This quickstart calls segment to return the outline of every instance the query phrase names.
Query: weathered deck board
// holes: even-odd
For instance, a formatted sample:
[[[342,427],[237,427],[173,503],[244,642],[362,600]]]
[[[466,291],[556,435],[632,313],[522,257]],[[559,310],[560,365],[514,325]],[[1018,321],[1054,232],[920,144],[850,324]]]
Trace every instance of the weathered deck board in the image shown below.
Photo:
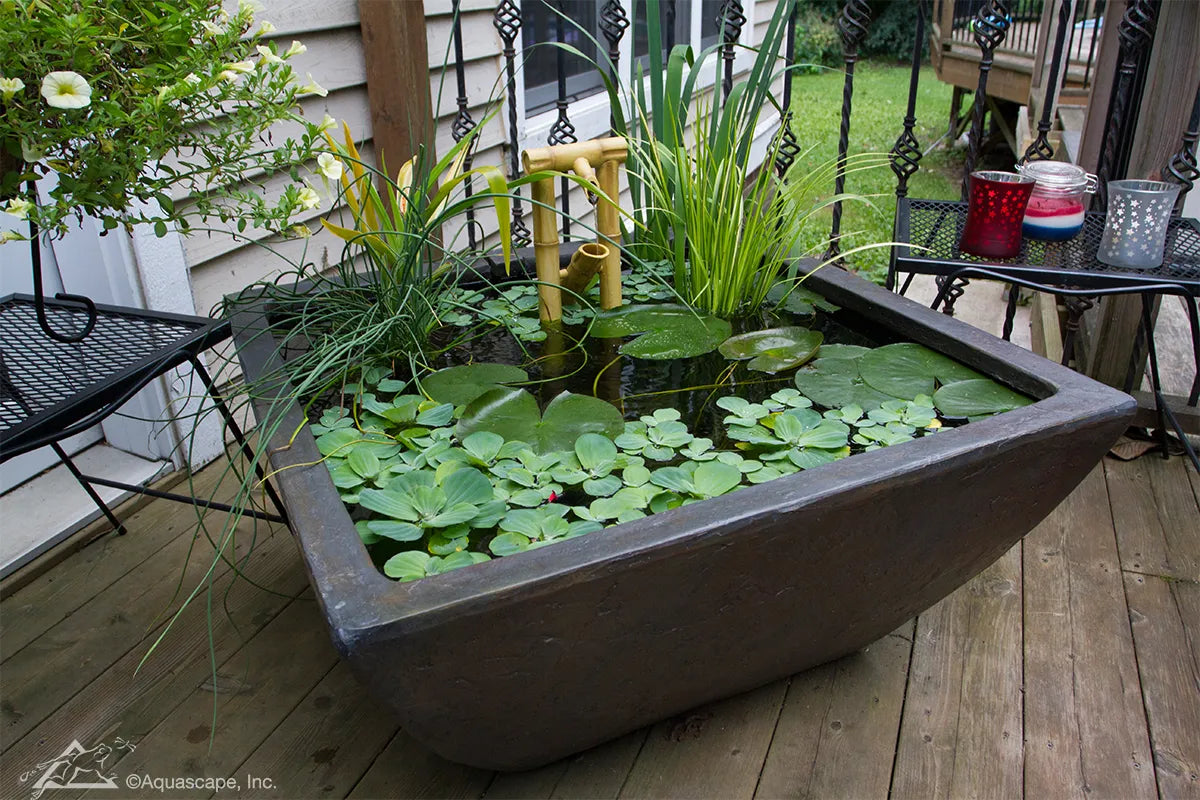
[[[1187,474],[1191,470],[1183,458],[1163,460],[1155,453],[1130,462],[1108,460],[1105,465],[1123,570],[1196,581],[1200,579],[1200,507]]]
[[[753,796],[765,755],[770,744],[787,687],[785,681],[779,681],[750,692],[699,708],[653,726],[621,792],[621,797],[690,798],[705,796],[731,798]]]
[[[1135,658],[1103,467],[1097,466],[1070,497],[1027,537],[1024,543],[1025,794],[1032,798],[1155,798],[1156,790]]]
[[[858,653],[792,678],[783,709],[761,775],[756,796],[764,798],[789,797],[825,797],[886,798],[912,647],[914,626],[911,621]]]
[[[124,735],[139,747],[110,766],[122,780],[132,771],[158,776],[209,775],[270,779],[244,797],[526,797],[951,797],[1198,797],[1200,784],[1200,560],[1200,483],[1177,458],[1165,463],[1152,456],[1130,464],[1110,462],[1095,471],[1025,542],[945,601],[855,656],[694,711],[537,770],[507,776],[445,762],[408,736],[336,660],[317,605],[301,594],[307,584],[293,541],[282,532],[262,542],[249,573],[283,597],[236,581],[227,600],[237,628],[218,609],[214,617],[220,692],[220,705],[215,746],[207,750],[212,701],[207,629],[202,602],[189,609],[159,651],[135,675],[134,671],[159,628],[147,628],[178,581],[178,553],[192,513],[182,506],[156,501],[131,518],[129,536],[91,544],[0,602],[0,636],[7,661],[0,665],[5,754],[0,761],[0,797],[28,796],[33,777],[20,784],[19,774],[56,756],[75,737],[86,747]],[[96,798],[165,794],[95,790]],[[74,790],[56,790],[44,799],[78,796]],[[230,576],[219,570],[217,602]]]
[[[12,791],[20,771],[58,755],[73,738],[90,745],[119,736],[137,742],[181,703],[191,690],[210,675],[209,635],[202,603],[195,604],[182,615],[165,644],[138,669],[158,628],[131,650],[10,748],[0,760],[0,797],[16,796]],[[277,594],[268,593],[241,579],[233,586],[224,602],[227,611],[213,617],[213,640],[218,664],[241,646],[242,637],[250,637],[269,622],[308,582],[298,570],[298,556],[290,536],[281,530],[261,544],[261,549],[245,574]],[[227,580],[215,585],[220,598]]]
[[[1022,651],[1021,628],[1022,587],[1019,543],[988,569],[917,619],[917,630],[892,783],[893,798],[955,798],[972,795],[1002,798],[1022,797]]]
[[[1200,603],[1194,596],[1196,584],[1180,583],[1154,576],[1125,573],[1125,583],[1133,631],[1138,653],[1138,664],[1153,753],[1153,759],[1160,797],[1166,800],[1177,798],[1200,798],[1200,669],[1194,642],[1200,631],[1200,623],[1195,616],[1185,617],[1185,609],[1195,610]],[[1187,595],[1184,603],[1179,603],[1177,594]]]

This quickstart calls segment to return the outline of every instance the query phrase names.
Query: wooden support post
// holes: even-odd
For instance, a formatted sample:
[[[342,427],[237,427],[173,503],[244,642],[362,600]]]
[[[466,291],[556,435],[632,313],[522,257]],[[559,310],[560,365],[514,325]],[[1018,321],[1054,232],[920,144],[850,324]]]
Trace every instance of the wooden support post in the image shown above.
[[[429,75],[425,13],[421,3],[380,0],[359,0],[360,25],[365,61],[373,140],[377,159],[385,156],[388,164],[399,165],[411,158],[424,143],[432,156],[435,130],[432,105],[428,89]]]

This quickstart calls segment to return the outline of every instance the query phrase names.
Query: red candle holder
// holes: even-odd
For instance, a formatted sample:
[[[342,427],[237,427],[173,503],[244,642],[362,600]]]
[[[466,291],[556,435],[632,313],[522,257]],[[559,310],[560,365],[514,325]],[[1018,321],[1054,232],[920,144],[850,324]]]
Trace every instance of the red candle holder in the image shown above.
[[[969,175],[968,213],[959,247],[961,251],[986,258],[1005,259],[1017,257],[1020,251],[1023,217],[1036,180],[1014,173],[995,171],[976,171]]]

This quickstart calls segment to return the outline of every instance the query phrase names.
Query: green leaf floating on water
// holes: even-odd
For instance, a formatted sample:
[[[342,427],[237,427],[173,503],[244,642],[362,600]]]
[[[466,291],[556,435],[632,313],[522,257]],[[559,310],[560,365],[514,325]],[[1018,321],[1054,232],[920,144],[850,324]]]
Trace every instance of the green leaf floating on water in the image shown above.
[[[820,332],[801,327],[780,327],[752,332],[731,337],[720,345],[719,351],[726,359],[737,360],[750,359],[748,368],[769,373],[775,373],[796,367],[811,359],[823,342],[823,336]]]
[[[933,395],[933,402],[944,416],[953,418],[972,417],[995,414],[1031,404],[1033,400],[987,378],[960,381],[944,386]]]
[[[489,390],[466,406],[456,428],[456,434],[461,440],[478,431],[486,431],[497,434],[509,441],[517,440],[531,443],[539,453],[573,450],[577,439],[588,432],[613,439],[624,431],[624,421],[620,413],[609,403],[594,397],[563,392],[553,399],[543,413],[539,413],[538,404],[533,395],[524,390],[500,387]]]
[[[812,315],[815,309],[820,309],[827,312],[835,312],[839,310],[838,306],[830,302],[820,295],[801,286],[795,286],[787,281],[775,285],[767,294],[766,299],[782,309],[798,315]]]
[[[828,408],[838,408],[853,404],[865,409],[873,409],[894,398],[867,385],[859,371],[858,358],[822,357],[797,371],[794,380],[796,387],[813,402]]]
[[[593,337],[614,338],[637,335],[636,339],[621,346],[620,353],[646,359],[674,359],[694,357],[712,351],[730,336],[732,330],[729,323],[718,318],[702,315],[684,306],[664,304],[660,305],[632,305],[597,314],[590,332]]]
[[[479,363],[442,369],[423,378],[421,382],[422,388],[432,399],[457,406],[467,404],[486,392],[502,384],[519,383],[528,380],[528,375],[524,370],[511,365],[487,363]]]
[[[961,381],[983,378],[980,374],[941,354],[915,343],[896,343],[876,348],[860,356],[858,360],[858,367],[864,381],[873,388],[897,398],[910,400],[921,394],[932,395],[939,384],[946,385]]]

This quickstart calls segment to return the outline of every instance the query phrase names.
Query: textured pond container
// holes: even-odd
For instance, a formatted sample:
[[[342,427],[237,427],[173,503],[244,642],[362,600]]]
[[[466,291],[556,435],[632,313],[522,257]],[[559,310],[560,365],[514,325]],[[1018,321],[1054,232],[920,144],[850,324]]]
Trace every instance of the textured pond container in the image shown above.
[[[1050,512],[1081,480],[1124,429],[1135,411],[1132,398],[837,269],[824,269],[805,284],[847,309],[1039,399],[1032,405],[938,434],[861,455],[540,549],[411,583],[393,583],[373,566],[323,465],[290,467],[319,460],[313,437],[305,429],[289,449],[281,433],[271,463],[314,587],[339,652],[373,693],[393,707],[406,731],[449,760],[507,771],[537,766],[714,699],[732,695],[860,649],[938,601],[989,565]],[[260,375],[273,357],[270,342],[250,336],[259,317],[243,311],[234,320],[247,375]],[[280,429],[290,432],[300,422],[299,409]]]

